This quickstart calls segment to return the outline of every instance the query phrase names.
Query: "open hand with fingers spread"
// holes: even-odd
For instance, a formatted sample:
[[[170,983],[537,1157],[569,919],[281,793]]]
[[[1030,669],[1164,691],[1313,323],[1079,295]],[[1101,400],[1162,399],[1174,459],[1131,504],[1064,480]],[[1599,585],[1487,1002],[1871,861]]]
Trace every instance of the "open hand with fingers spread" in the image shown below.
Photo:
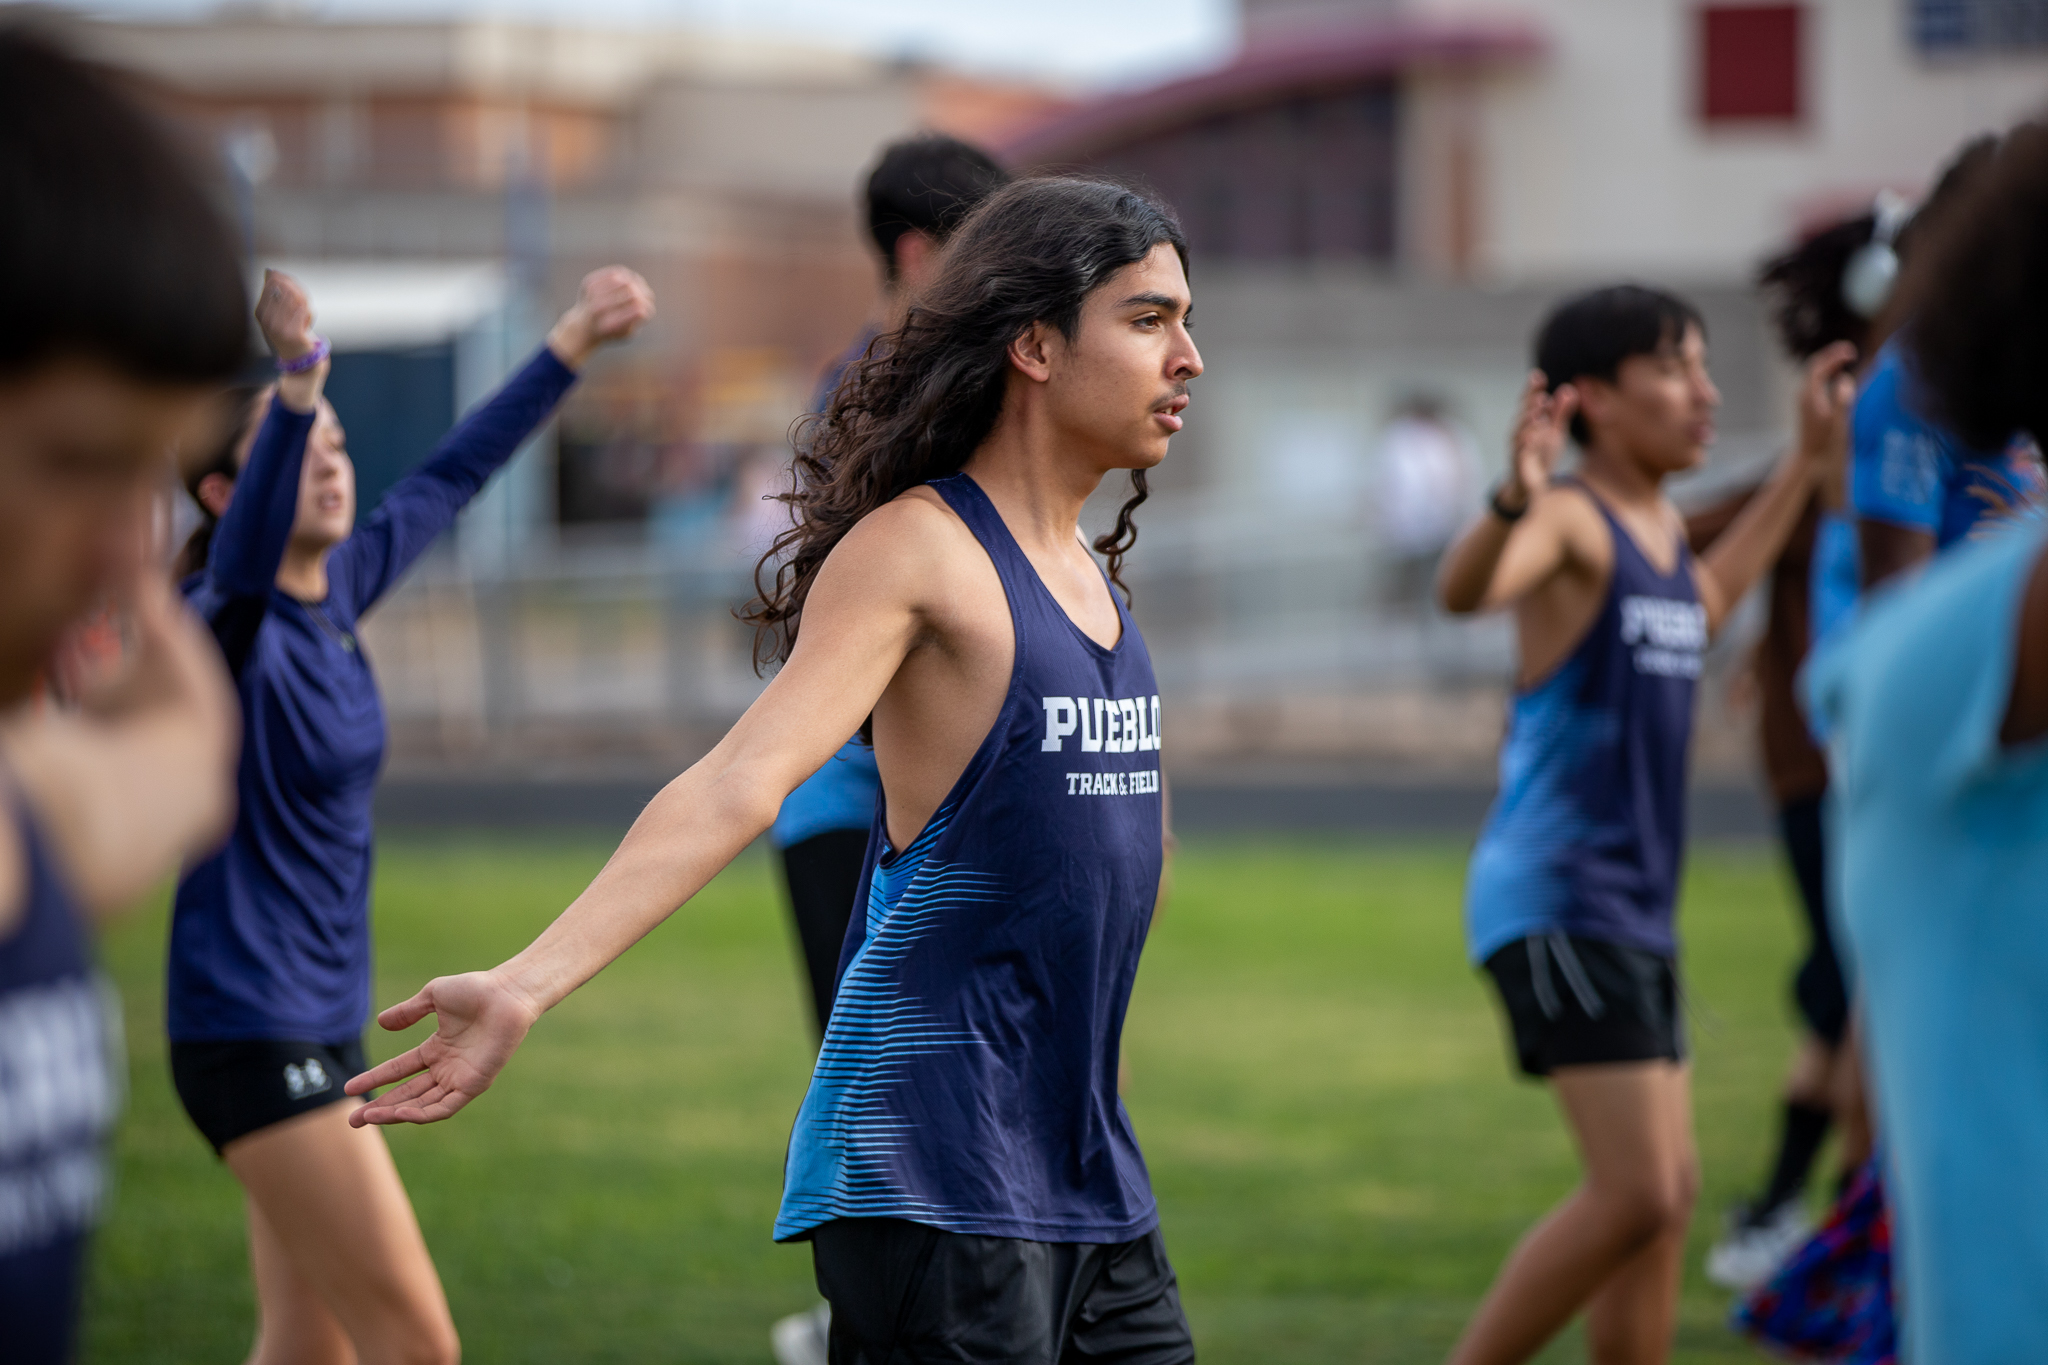
[[[1554,393],[1548,391],[1548,381],[1541,371],[1534,371],[1527,380],[1511,436],[1509,472],[1500,494],[1500,503],[1509,508],[1524,507],[1547,488],[1563,450],[1571,416],[1577,409],[1578,391],[1570,384],[1560,385]]]
[[[509,985],[498,972],[484,971],[434,979],[413,998],[380,1012],[378,1023],[387,1030],[400,1031],[431,1015],[436,1016],[436,1032],[416,1047],[347,1081],[345,1091],[353,1096],[395,1082],[395,1088],[358,1108],[349,1118],[352,1125],[435,1122],[451,1116],[490,1087],[541,1012],[535,1002]]]
[[[654,295],[644,278],[624,266],[609,266],[588,274],[581,283],[577,302],[561,316],[546,340],[550,350],[570,369],[579,369],[600,345],[628,338],[655,313]]]

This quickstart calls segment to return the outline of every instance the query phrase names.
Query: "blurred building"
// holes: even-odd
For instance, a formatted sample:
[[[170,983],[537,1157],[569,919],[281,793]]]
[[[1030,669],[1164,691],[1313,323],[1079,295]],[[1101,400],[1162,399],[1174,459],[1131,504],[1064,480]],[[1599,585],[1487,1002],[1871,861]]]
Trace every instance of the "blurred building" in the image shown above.
[[[1241,50],[1215,71],[1090,99],[779,42],[484,21],[360,24],[227,15],[189,24],[81,23],[84,40],[129,72],[233,168],[253,254],[304,272],[341,355],[332,385],[370,492],[420,456],[455,411],[493,384],[593,265],[620,259],[651,277],[663,311],[646,337],[597,364],[546,441],[499,480],[462,526],[463,556],[425,567],[369,630],[395,724],[394,764],[587,762],[594,752],[669,769],[698,752],[759,689],[732,607],[774,516],[759,511],[814,376],[874,305],[875,275],[855,214],[857,180],[882,141],[923,126],[982,140],[1019,167],[1090,167],[1146,182],[1175,204],[1190,234],[1205,376],[1148,505],[1127,574],[1172,710],[1171,766],[1334,760],[1484,774],[1498,733],[1510,634],[1501,620],[1447,622],[1414,601],[1443,530],[1494,474],[1539,319],[1567,291],[1626,277],[1680,289],[1703,308],[1724,403],[1720,440],[1696,494],[1770,459],[1789,427],[1791,386],[1749,282],[1765,255],[1886,188],[1919,192],[1960,142],[2048,105],[2048,0],[1244,0]],[[1697,752],[1709,772],[1746,766],[1745,730],[1709,687]],[[1417,423],[1426,415],[1442,474],[1417,494]],[[1089,515],[1105,523],[1125,490],[1113,479]]]
[[[824,49],[667,29],[607,29],[488,20],[344,23],[239,8],[192,23],[80,23],[81,41],[142,86],[230,170],[253,258],[308,273],[324,322],[339,315],[335,387],[373,497],[534,342],[588,268],[620,260],[646,273],[660,298],[660,321],[629,350],[605,356],[562,417],[559,452],[525,457],[463,528],[471,547],[523,542],[551,524],[641,523],[689,534],[723,495],[753,445],[780,445],[820,366],[857,331],[874,302],[876,271],[855,212],[858,176],[884,141],[926,127],[987,140],[1059,103],[1048,92]]]
[[[1697,0],[1244,0],[1244,48],[1225,68],[1078,107],[1023,133],[1007,149],[1022,164],[1094,166],[1149,183],[1180,208],[1200,274],[1204,347],[1217,362],[1201,396],[1220,416],[1190,423],[1189,461],[1205,484],[1245,479],[1261,445],[1281,446],[1292,414],[1330,412],[1367,429],[1409,393],[1434,384],[1491,440],[1503,430],[1536,319],[1563,289],[1626,277],[1689,291],[1709,313],[1729,450],[1752,455],[1785,426],[1786,401],[1748,286],[1760,261],[1808,228],[1866,207],[1881,187],[1918,193],[1963,140],[2048,107],[2048,4],[2033,0],[1809,0],[1805,3],[1701,3]]]

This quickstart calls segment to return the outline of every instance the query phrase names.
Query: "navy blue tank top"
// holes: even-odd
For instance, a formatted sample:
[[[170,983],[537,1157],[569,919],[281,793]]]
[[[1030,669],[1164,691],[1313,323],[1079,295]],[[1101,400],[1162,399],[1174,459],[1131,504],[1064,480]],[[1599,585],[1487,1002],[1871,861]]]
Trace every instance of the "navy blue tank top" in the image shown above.
[[[1707,640],[1706,612],[1698,602],[1692,556],[1682,542],[1671,572],[1659,572],[1597,496],[1585,490],[1608,524],[1614,548],[1611,580],[1600,613],[1569,657],[1546,679],[1514,696],[1500,760],[1499,793],[1471,859],[1466,890],[1468,945],[1473,962],[1482,962],[1510,942],[1536,934],[1562,932],[1670,955],[1676,953],[1673,913],[1684,838],[1687,765],[1696,685]]]
[[[857,908],[842,957],[836,1002],[791,1141],[776,1238],[799,1238],[830,1219],[893,1216],[960,1233],[1106,1244],[1145,1235],[1158,1221],[1148,1175],[1116,1088],[1121,1027],[1157,895],[1162,863],[1159,701],[1146,646],[1120,601],[1121,639],[1109,650],[1083,635],[1051,595],[983,492],[964,474],[931,483],[988,552],[1006,593],[1015,639],[1014,667],[998,719],[929,823],[906,849],[890,847],[879,801]]]
[[[121,1093],[112,1053],[108,998],[99,985],[85,933],[40,832],[24,806],[16,817],[26,874],[27,901],[13,933],[0,940],[0,1357],[10,1362],[61,1362],[69,1359],[81,1284],[86,1237],[99,1216],[104,1190],[103,1149],[117,1112]]]

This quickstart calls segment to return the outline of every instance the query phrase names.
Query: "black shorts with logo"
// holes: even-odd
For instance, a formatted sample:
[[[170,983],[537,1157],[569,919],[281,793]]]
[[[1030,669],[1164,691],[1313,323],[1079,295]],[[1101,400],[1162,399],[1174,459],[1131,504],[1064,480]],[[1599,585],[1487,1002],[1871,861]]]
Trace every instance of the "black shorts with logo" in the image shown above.
[[[1542,1077],[1561,1067],[1658,1060],[1683,1061],[1687,1055],[1680,986],[1674,960],[1642,949],[1553,932],[1518,940],[1496,951],[1484,964],[1498,991],[1507,1017],[1519,1066],[1525,1074]]]
[[[346,1099],[342,1086],[368,1066],[360,1039],[338,1044],[266,1039],[216,1042],[172,1042],[170,1056],[174,1085],[187,1113],[218,1155],[229,1143],[263,1128]]]
[[[829,1365],[955,1365],[999,1361],[1012,1365],[1078,1365],[1082,1362],[1115,1362],[1119,1365],[1182,1365],[1195,1359],[1192,1339],[1159,1231],[1116,1244],[1061,1243],[954,1233],[898,1219],[848,1219],[826,1223],[812,1232],[817,1285],[832,1307]]]

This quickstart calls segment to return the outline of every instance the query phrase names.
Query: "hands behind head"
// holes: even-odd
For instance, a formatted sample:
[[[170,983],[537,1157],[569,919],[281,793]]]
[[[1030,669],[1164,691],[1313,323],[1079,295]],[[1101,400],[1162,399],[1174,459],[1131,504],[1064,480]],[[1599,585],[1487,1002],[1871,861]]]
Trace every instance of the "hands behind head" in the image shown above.
[[[1828,478],[1840,472],[1846,465],[1850,420],[1857,391],[1852,369],[1859,355],[1851,342],[1839,341],[1812,355],[1805,368],[1799,400],[1798,427],[1799,454],[1814,478]]]
[[[563,314],[546,341],[555,356],[571,369],[579,369],[599,345],[629,337],[655,313],[654,295],[642,276],[622,266],[607,266],[584,277],[577,302]]]
[[[281,361],[293,361],[311,353],[316,345],[310,301],[303,286],[288,274],[266,268],[255,310],[256,320],[266,342]]]
[[[1578,408],[1578,391],[1571,383],[1560,385],[1555,392],[1547,392],[1548,382],[1542,371],[1534,371],[1527,380],[1511,437],[1509,472],[1503,495],[1508,503],[1530,500],[1546,489],[1564,448],[1571,416]]]

